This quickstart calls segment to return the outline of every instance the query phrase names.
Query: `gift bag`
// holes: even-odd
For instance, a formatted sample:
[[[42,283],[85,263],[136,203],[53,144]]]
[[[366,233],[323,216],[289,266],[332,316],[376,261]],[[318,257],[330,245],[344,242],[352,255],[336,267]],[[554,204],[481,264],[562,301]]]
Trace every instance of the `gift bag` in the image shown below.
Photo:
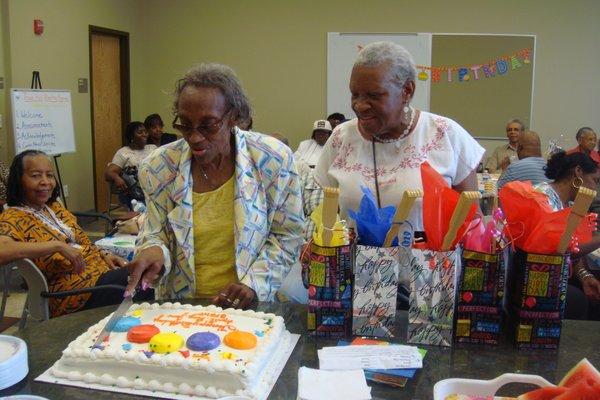
[[[352,331],[354,336],[367,336],[390,337],[394,336],[392,332],[396,314],[396,305],[399,280],[403,277],[408,275],[408,267],[411,253],[409,249],[402,247],[383,247],[356,245],[353,296],[353,326]]]
[[[568,282],[570,264],[569,255],[546,255],[527,253],[518,249],[508,267],[507,284],[507,294],[509,298],[507,302],[509,318],[513,336],[518,348],[539,348],[554,349],[558,348],[561,330],[561,321],[563,316]]]
[[[453,339],[453,327],[454,313],[456,301],[457,273],[460,269],[461,257],[460,246],[453,250],[444,252],[413,247],[412,252],[410,285],[411,291],[410,298],[407,342],[432,345],[451,346]]]
[[[503,302],[505,290],[505,260],[509,249],[505,249],[492,254],[468,250],[463,250],[459,279],[455,336],[457,342],[469,343],[498,344],[501,327],[503,311]]]
[[[321,337],[338,338],[346,338],[351,336],[352,330],[352,299],[354,252],[354,244],[334,247],[322,247],[312,243],[311,248],[308,272],[308,314],[307,325],[309,334]]]

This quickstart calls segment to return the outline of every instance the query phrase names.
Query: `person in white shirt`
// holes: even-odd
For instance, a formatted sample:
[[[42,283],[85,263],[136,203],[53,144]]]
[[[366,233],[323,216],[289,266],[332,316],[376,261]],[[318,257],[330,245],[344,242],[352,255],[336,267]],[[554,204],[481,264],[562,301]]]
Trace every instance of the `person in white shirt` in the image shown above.
[[[323,147],[327,141],[332,131],[331,124],[326,120],[316,120],[313,126],[313,131],[311,139],[305,140],[300,143],[297,150],[294,154],[295,158],[303,161],[310,166],[309,167],[314,168],[323,150]]]
[[[322,186],[340,188],[340,218],[347,219],[349,209],[358,210],[362,196],[361,185],[370,188],[380,207],[399,204],[405,189],[422,189],[420,166],[425,160],[457,191],[478,190],[476,169],[485,151],[465,129],[451,119],[415,109],[409,105],[414,95],[416,68],[411,55],[402,47],[391,42],[376,42],[366,46],[361,50],[353,67],[350,80],[351,106],[357,117],[338,126],[325,145],[321,156],[314,171],[317,182]],[[422,201],[417,201],[409,218],[416,231],[422,231]]]
[[[137,176],[137,168],[141,161],[157,148],[154,144],[147,144],[148,137],[148,133],[143,123],[139,121],[133,121],[127,124],[125,131],[125,137],[128,144],[117,150],[111,162],[106,168],[105,173],[105,180],[120,191],[119,198],[122,203],[130,207],[131,200],[137,197],[129,192],[131,188],[122,176],[126,169],[131,169]]]

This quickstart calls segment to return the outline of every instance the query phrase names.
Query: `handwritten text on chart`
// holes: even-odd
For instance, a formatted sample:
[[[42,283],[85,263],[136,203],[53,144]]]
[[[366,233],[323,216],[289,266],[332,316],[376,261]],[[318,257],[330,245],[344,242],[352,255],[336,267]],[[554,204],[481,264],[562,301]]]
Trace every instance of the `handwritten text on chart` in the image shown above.
[[[54,102],[57,103],[65,103],[69,102],[69,98],[63,95],[54,93],[40,92],[23,92],[20,96],[24,102],[31,103],[39,102],[50,103]]]

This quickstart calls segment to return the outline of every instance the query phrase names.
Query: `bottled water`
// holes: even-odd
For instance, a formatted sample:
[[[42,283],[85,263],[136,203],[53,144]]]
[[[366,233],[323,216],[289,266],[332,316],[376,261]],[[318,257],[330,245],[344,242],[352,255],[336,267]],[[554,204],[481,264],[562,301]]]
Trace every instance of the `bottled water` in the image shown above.
[[[484,183],[490,180],[490,176],[489,171],[488,169],[484,169],[483,173],[482,174],[482,180]]]
[[[141,202],[134,199],[132,200],[131,201],[131,206],[133,211],[136,212],[143,213],[146,211],[146,207],[144,203]]]

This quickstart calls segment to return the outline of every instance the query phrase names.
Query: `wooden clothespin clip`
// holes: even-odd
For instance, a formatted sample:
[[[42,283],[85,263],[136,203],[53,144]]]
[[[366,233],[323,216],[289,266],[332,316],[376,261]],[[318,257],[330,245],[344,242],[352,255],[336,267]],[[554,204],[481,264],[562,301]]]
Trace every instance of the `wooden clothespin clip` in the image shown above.
[[[419,189],[414,190],[407,190],[403,193],[403,197],[397,207],[392,224],[389,230],[386,235],[384,243],[384,247],[390,247],[393,241],[397,236],[400,228],[400,224],[406,220],[413,206],[416,199],[423,196],[423,192]]]
[[[330,245],[333,235],[333,231],[337,218],[339,195],[340,191],[339,188],[325,187],[323,189],[324,194],[322,219],[323,227],[323,246],[327,247]]]
[[[448,231],[444,237],[442,247],[442,251],[448,251],[456,238],[459,229],[465,221],[473,202],[481,198],[481,193],[478,191],[466,191],[461,193],[458,203],[452,215],[449,225]]]
[[[591,189],[584,187],[580,187],[577,194],[569,215],[565,231],[561,237],[557,250],[559,254],[565,254],[569,244],[575,231],[581,220],[587,213],[592,202],[595,197],[597,192]]]

